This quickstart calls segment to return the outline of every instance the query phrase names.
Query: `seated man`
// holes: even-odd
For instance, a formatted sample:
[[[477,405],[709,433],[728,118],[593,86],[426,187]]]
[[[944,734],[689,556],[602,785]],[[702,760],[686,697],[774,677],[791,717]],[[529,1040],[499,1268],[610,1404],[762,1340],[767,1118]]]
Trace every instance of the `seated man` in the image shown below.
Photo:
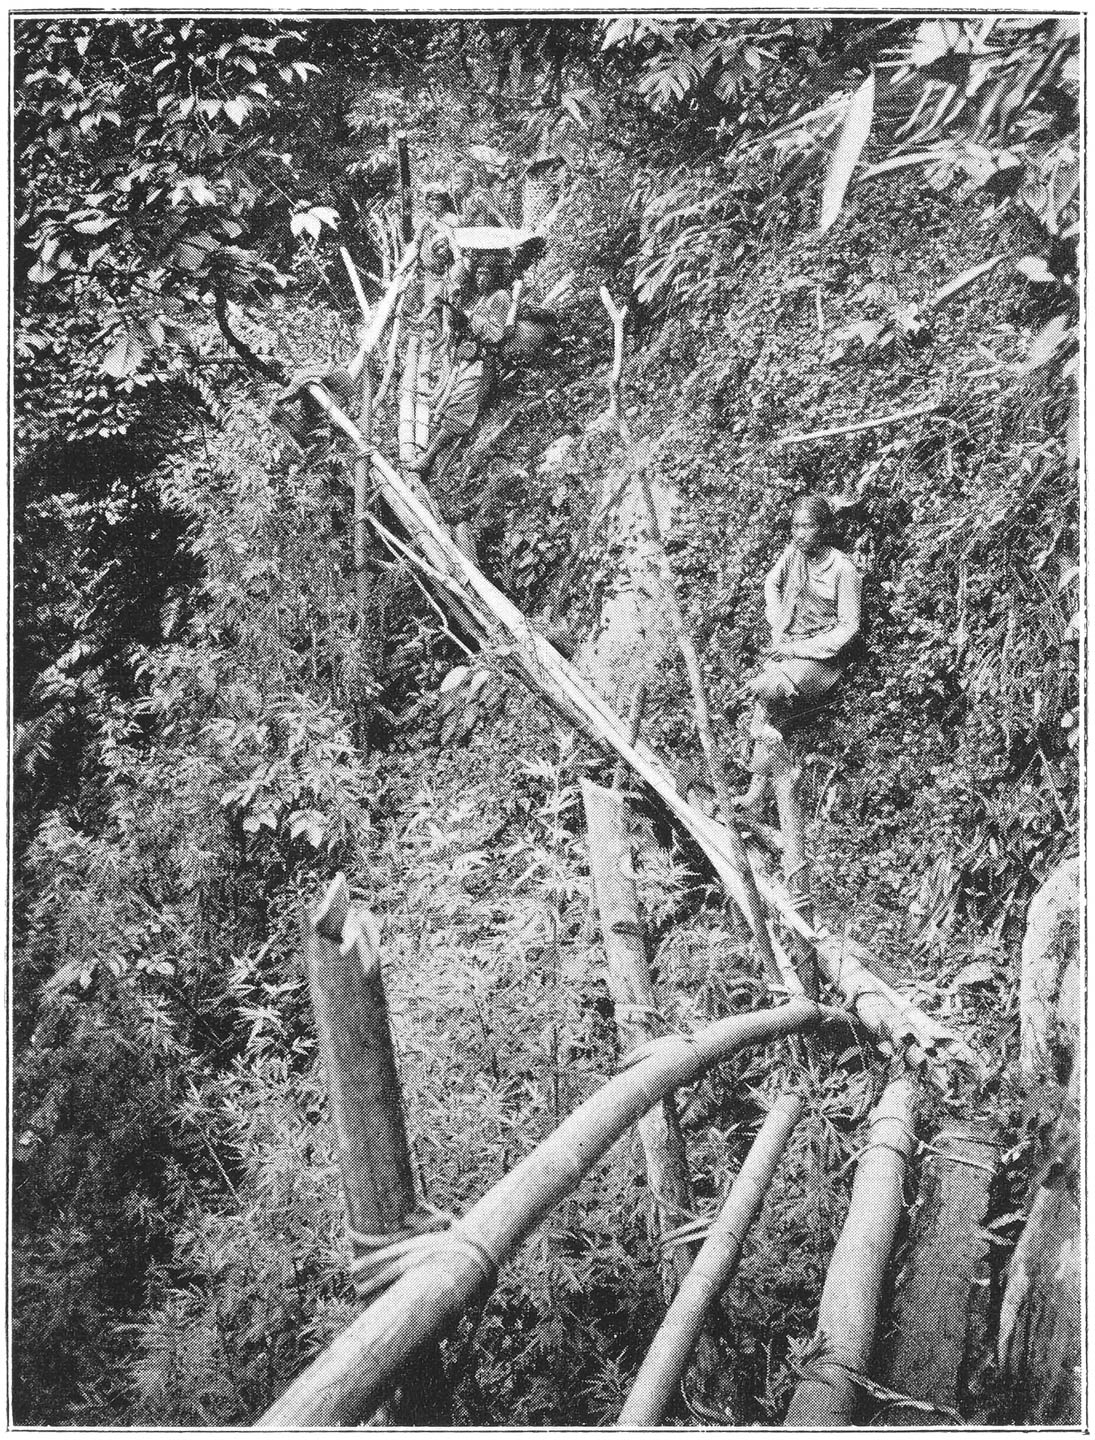
[[[772,631],[772,646],[759,671],[744,687],[756,700],[750,730],[755,742],[751,766],[754,776],[748,793],[737,802],[749,809],[758,809],[768,793],[774,764],[782,768],[790,763],[783,732],[787,725],[835,685],[847,663],[847,648],[861,628],[861,574],[850,557],[830,545],[833,514],[825,498],[808,494],[796,501],[791,520],[792,541],[769,572],[764,585],[766,617]]]

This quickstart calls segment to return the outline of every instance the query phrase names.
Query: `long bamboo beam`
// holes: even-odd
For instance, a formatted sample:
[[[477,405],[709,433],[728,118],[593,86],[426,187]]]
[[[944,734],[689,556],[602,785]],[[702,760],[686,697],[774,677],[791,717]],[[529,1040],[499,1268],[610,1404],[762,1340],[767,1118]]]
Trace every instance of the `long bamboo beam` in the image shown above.
[[[789,1138],[803,1111],[803,1100],[795,1095],[783,1095],[775,1102],[761,1126],[721,1210],[657,1332],[630,1391],[617,1422],[619,1427],[658,1426],[703,1328],[708,1312],[735,1273],[747,1231],[760,1209]]]
[[[345,1425],[376,1407],[406,1360],[421,1343],[436,1336],[477,1297],[493,1288],[497,1272],[552,1208],[567,1196],[633,1123],[666,1096],[742,1048],[761,1045],[845,1016],[807,1001],[797,1000],[776,1008],[722,1020],[688,1037],[668,1036],[650,1043],[627,1067],[604,1084],[440,1237],[434,1238],[417,1261],[323,1352],[256,1423],[261,1430]]]
[[[868,1144],[858,1163],[848,1213],[829,1266],[820,1302],[816,1342],[818,1353],[794,1393],[784,1424],[789,1428],[848,1426],[854,1421],[858,1377],[865,1377],[872,1353],[882,1287],[903,1209],[906,1172],[915,1140],[917,1098],[914,1082],[903,1076],[888,1084],[871,1116]]]

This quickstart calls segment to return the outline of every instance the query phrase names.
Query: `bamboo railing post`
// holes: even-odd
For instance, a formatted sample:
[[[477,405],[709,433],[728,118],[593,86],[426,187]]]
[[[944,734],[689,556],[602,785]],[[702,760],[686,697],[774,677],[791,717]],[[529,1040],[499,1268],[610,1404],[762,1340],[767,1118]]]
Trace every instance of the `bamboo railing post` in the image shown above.
[[[881,1291],[903,1209],[906,1173],[915,1140],[916,1092],[912,1081],[904,1077],[889,1082],[871,1116],[868,1143],[858,1162],[848,1213],[829,1266],[819,1306],[817,1336],[818,1354],[810,1361],[808,1377],[801,1380],[793,1395],[785,1422],[787,1428],[847,1426],[853,1424],[858,1392],[854,1377],[866,1376],[872,1353]]]
[[[401,1233],[416,1204],[402,1100],[379,959],[379,927],[371,915],[351,912],[345,878],[339,873],[305,924],[305,953],[308,981],[326,1079],[354,1260],[368,1254],[368,1242]],[[412,1417],[434,1412],[441,1399],[440,1355],[435,1346],[416,1357],[416,1389],[406,1388],[387,1410],[391,1419],[412,1423]]]
[[[496,1273],[545,1216],[576,1187],[614,1143],[657,1102],[741,1048],[765,1044],[845,1015],[800,999],[770,1010],[740,1015],[713,1024],[687,1038],[668,1036],[649,1043],[639,1054],[625,1058],[625,1068],[605,1083],[440,1237],[422,1237],[423,1249],[406,1257],[406,1270],[306,1369],[257,1423],[257,1428],[274,1430],[351,1424],[377,1404],[411,1355],[493,1285]]]
[[[367,515],[370,468],[367,458],[359,456],[354,465],[354,495],[353,536],[356,598],[359,612],[364,610],[366,598],[366,542],[368,526]],[[362,393],[358,424],[367,445],[372,444],[374,401],[374,377],[371,354],[366,350],[361,374]],[[362,314],[362,346],[367,347],[370,325],[370,311],[357,270],[346,248],[340,246],[340,252]]]
[[[400,189],[400,202],[402,237],[404,244],[410,243],[413,233],[412,203],[411,180],[408,141],[405,131],[397,134],[397,149]]]
[[[617,1423],[619,1427],[647,1427],[659,1425],[696,1344],[710,1308],[717,1302],[736,1270],[748,1228],[758,1214],[788,1140],[801,1115],[804,1104],[799,1096],[785,1095],[777,1099],[765,1119],[719,1213],[653,1341],[629,1393]]]
[[[586,818],[591,872],[604,943],[617,1032],[624,1054],[658,1034],[656,997],[646,953],[624,803],[619,794],[582,779],[581,787]],[[669,1095],[638,1121],[650,1192],[654,1233],[657,1243],[692,1210],[692,1195],[686,1151],[673,1095]],[[664,1298],[668,1304],[689,1269],[691,1255],[687,1246],[675,1245],[661,1254],[661,1279]]]
[[[637,742],[647,699],[647,686],[641,682],[633,695],[628,720],[628,744],[633,747]],[[627,767],[623,759],[619,758],[616,762],[613,775],[612,789],[617,792],[622,792],[626,783]]]
[[[779,818],[784,880],[793,906],[809,924],[813,922],[809,864],[806,853],[801,797],[802,768],[791,758],[786,745],[775,747],[773,754],[773,782]],[[819,979],[817,958],[812,946],[799,935],[793,935],[791,944],[798,974],[808,998],[818,999]]]
[[[688,673],[696,724],[712,784],[716,794],[732,858],[742,881],[745,915],[754,936],[767,979],[779,982],[780,976],[768,930],[767,921],[749,859],[733,817],[729,787],[721,755],[714,741],[705,689],[696,651],[681,611],[675,579],[665,549],[646,467],[640,463],[636,468],[645,512],[648,535],[663,586],[665,605]],[[599,293],[614,328],[614,358],[610,390],[610,412],[625,443],[630,444],[630,432],[620,406],[619,391],[622,356],[623,323],[627,312],[616,308],[604,286]]]

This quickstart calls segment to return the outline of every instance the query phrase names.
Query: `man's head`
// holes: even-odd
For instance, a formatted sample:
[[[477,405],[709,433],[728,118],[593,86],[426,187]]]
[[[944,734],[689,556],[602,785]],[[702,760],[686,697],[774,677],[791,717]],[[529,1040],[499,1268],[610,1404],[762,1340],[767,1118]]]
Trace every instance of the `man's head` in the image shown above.
[[[792,541],[802,554],[808,558],[819,554],[828,544],[833,522],[833,515],[829,503],[821,496],[808,494],[801,497],[795,502],[791,518]]]
[[[426,186],[423,195],[425,206],[429,214],[438,220],[454,208],[452,200],[444,186],[438,182],[433,182]]]
[[[473,266],[472,275],[475,294],[484,295],[502,287],[504,282],[503,264],[499,257],[491,252],[484,252],[477,257]]]
[[[451,183],[451,192],[457,201],[463,200],[473,189],[475,182],[475,174],[469,166],[459,166],[453,171]]]

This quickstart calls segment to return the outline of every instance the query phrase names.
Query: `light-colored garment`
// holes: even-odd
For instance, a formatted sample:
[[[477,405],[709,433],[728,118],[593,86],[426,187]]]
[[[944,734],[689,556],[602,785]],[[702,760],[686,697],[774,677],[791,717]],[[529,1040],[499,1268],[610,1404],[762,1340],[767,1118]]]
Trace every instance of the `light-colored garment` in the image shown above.
[[[808,560],[794,544],[787,546],[765,580],[766,613],[775,639],[786,643],[791,653],[779,658],[817,661],[840,668],[841,654],[858,633],[860,625],[862,577],[851,557],[831,547],[820,558]]]

